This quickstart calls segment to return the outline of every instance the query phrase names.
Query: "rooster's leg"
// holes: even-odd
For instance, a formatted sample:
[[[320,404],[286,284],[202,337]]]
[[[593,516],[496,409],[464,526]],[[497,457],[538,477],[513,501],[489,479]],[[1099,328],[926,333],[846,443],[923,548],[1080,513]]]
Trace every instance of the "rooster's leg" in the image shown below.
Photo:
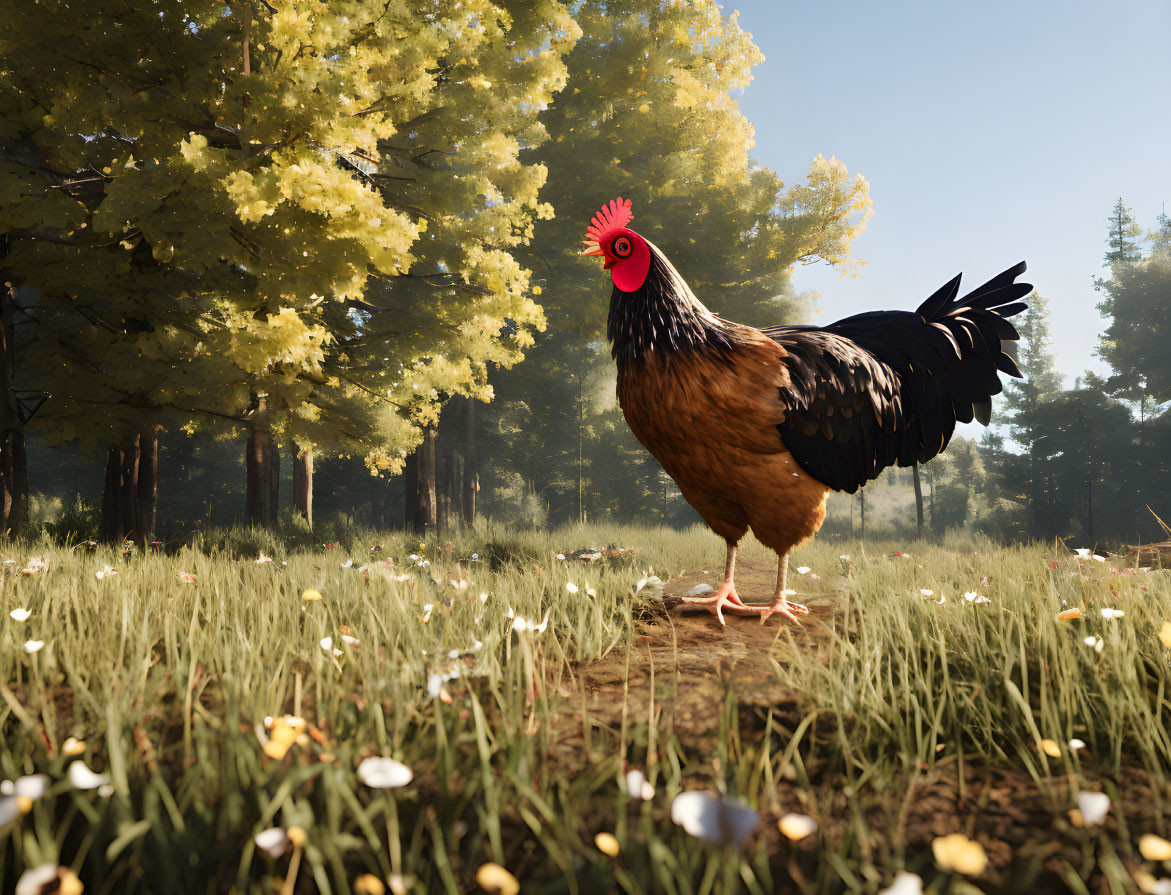
[[[799,620],[793,613],[808,614],[808,609],[804,605],[788,601],[786,596],[796,591],[787,590],[786,585],[788,561],[787,551],[779,560],[778,571],[777,588],[772,604],[768,607],[759,608],[762,625],[773,613],[779,613],[799,625],[801,624]]]
[[[682,602],[702,606],[715,614],[722,625],[725,624],[723,613],[724,608],[734,611],[761,611],[750,609],[743,604],[735,589],[733,581],[736,552],[736,544],[729,542],[727,546],[727,555],[724,581],[714,593],[703,596],[684,596]]]

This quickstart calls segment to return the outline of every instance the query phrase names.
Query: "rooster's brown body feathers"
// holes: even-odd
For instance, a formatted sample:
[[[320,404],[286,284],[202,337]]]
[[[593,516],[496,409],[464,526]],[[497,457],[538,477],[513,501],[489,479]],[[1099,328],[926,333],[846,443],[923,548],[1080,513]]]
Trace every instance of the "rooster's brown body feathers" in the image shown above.
[[[1032,288],[1013,281],[1024,269],[1023,262],[956,302],[958,277],[912,312],[879,312],[851,317],[824,328],[782,327],[760,330],[722,320],[703,306],[661,252],[652,245],[650,271],[638,291],[613,290],[608,329],[618,370],[618,399],[631,430],[677,483],[684,497],[715,532],[734,545],[750,527],[759,540],[782,555],[817,531],[825,517],[825,501],[829,490],[853,491],[888,467],[926,461],[944,449],[958,421],[987,420],[991,396],[1001,391],[998,371],[1020,376],[1009,350],[1017,332],[1005,318],[1025,307],[1016,301]]]

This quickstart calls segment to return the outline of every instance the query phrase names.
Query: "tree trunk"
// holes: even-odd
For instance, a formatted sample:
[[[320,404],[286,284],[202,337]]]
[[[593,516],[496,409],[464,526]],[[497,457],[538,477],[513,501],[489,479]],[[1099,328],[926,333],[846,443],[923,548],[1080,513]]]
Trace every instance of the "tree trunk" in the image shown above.
[[[474,524],[476,508],[476,493],[478,489],[478,474],[476,450],[476,401],[469,397],[466,401],[466,428],[463,463],[462,502],[462,518],[465,525],[470,527]]]
[[[448,515],[448,525],[453,526],[460,521],[462,515],[459,511],[462,489],[460,483],[460,464],[456,449],[453,445],[446,454],[447,461],[446,478],[446,504]]]
[[[142,522],[144,507],[144,487],[141,470],[141,442],[141,437],[131,439],[127,444],[111,447],[108,452],[104,483],[100,536],[102,541],[117,545],[131,539],[141,547],[145,545],[146,535]],[[157,469],[157,455],[152,466],[148,459],[148,479]]]
[[[113,544],[119,542],[121,538],[120,504],[119,499],[122,465],[122,450],[117,447],[111,447],[108,452],[104,481],[102,509],[99,538],[104,542]]]
[[[9,534],[28,519],[27,460],[25,450],[25,433],[14,388],[15,372],[15,344],[14,335],[15,289],[12,283],[6,282],[0,294],[0,531]],[[7,242],[1,247],[5,255]]]
[[[121,478],[118,491],[119,519],[121,527],[120,535],[127,540],[132,540],[142,546],[144,545],[138,514],[139,462],[139,440],[135,438],[121,449]]]
[[[417,532],[426,533],[435,529],[437,521],[435,459],[436,439],[434,430],[430,429],[425,432],[423,441],[412,455],[408,457],[404,473],[406,477],[406,490],[405,523],[408,528]]]
[[[263,450],[258,446],[257,433],[254,428],[250,433],[246,445],[246,517],[250,524],[257,524],[261,514],[261,501],[257,485],[259,468],[262,462]]]
[[[446,531],[449,527],[450,521],[451,499],[450,483],[447,474],[449,459],[451,455],[450,448],[437,448],[436,467],[436,528],[440,531]]]
[[[149,431],[142,433],[139,438],[139,457],[137,491],[137,512],[140,530],[144,541],[151,541],[154,537],[157,518],[158,444],[158,429],[153,427]]]
[[[584,524],[584,514],[583,493],[584,489],[583,478],[584,409],[583,394],[583,384],[579,370],[578,377],[578,393],[577,397],[578,407],[578,445],[577,468],[577,524]]]
[[[866,529],[866,508],[864,488],[859,489],[860,507],[860,537],[864,540]]]
[[[270,493],[269,514],[269,527],[274,527],[278,524],[279,506],[280,464],[280,454],[279,447],[274,438],[270,434],[269,439],[268,469]]]
[[[309,528],[313,528],[313,516],[312,512],[313,496],[313,451],[309,448],[302,449],[298,454],[296,446],[292,449],[293,459],[293,467],[294,509],[304,517]]]
[[[265,398],[261,397],[259,406],[246,447],[246,480],[247,484],[246,511],[249,524],[256,526],[272,527],[276,520],[277,477],[279,473],[279,461],[275,456],[273,437],[268,424]],[[277,466],[277,472],[273,472],[273,466]]]
[[[924,512],[922,488],[918,463],[912,463],[912,475],[914,490],[916,508],[917,528],[917,534],[918,538],[923,538],[924,518]]]
[[[403,469],[404,493],[404,526],[407,530],[418,531],[419,527],[418,521],[419,517],[418,509],[419,501],[419,448],[406,457]]]
[[[1091,548],[1095,550],[1093,524],[1093,480],[1092,477],[1087,480],[1087,540]]]

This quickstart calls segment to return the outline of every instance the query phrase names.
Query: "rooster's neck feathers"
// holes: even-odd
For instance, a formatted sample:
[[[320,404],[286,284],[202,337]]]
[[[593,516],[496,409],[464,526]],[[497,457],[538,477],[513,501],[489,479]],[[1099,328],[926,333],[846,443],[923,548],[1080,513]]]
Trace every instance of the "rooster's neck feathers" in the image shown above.
[[[672,356],[683,356],[702,352],[727,357],[737,341],[733,327],[716,316],[697,299],[682,277],[660,251],[648,241],[651,256],[650,267],[642,286],[634,292],[626,292],[615,287],[611,296],[607,332],[612,354],[620,369],[639,363],[652,351],[667,363]]]

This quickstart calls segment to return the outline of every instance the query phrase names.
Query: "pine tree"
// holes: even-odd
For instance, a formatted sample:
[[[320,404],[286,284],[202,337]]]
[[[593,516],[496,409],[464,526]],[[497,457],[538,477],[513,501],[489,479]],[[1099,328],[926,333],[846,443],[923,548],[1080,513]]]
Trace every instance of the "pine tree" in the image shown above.
[[[1111,278],[1101,283],[1105,298],[1098,306],[1108,323],[1100,337],[1099,354],[1114,370],[1107,384],[1111,392],[1140,405],[1140,416],[1150,400],[1157,404],[1171,399],[1171,353],[1166,350],[1171,334],[1171,322],[1166,309],[1171,306],[1171,252],[1163,248],[1169,239],[1160,235],[1167,227],[1164,220],[1155,234],[1151,253],[1124,266],[1114,268]]]
[[[1139,244],[1143,231],[1134,218],[1130,208],[1126,206],[1120,196],[1108,219],[1109,229],[1107,243],[1108,247],[1103,266],[1136,262],[1141,254]]]
[[[1006,382],[1003,406],[1008,432],[1017,450],[1008,450],[1001,440],[985,439],[990,472],[1001,498],[1007,502],[998,524],[1021,536],[1030,533],[1037,536],[1049,533],[1053,521],[1049,511],[1054,485],[1052,469],[1042,458],[1039,442],[1047,436],[1039,421],[1043,406],[1061,393],[1061,382],[1050,346],[1048,301],[1035,291],[1026,299],[1029,308],[1013,322],[1019,331],[1018,363],[1026,378]]]
[[[1156,219],[1156,228],[1148,234],[1151,244],[1151,255],[1171,253],[1171,218],[1164,210]]]

